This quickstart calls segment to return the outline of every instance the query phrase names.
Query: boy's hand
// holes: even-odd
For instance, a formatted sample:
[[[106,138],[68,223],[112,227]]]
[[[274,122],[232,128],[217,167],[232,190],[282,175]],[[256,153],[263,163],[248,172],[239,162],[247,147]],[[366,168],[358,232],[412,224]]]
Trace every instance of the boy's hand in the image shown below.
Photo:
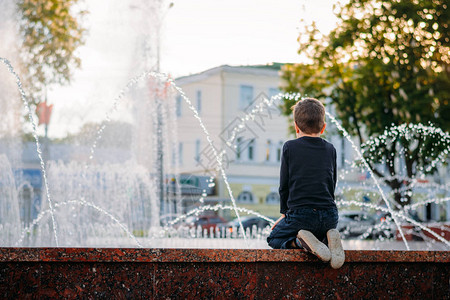
[[[285,218],[285,216],[283,213],[280,218],[276,220],[272,227],[271,226],[272,231],[278,223],[284,218]]]

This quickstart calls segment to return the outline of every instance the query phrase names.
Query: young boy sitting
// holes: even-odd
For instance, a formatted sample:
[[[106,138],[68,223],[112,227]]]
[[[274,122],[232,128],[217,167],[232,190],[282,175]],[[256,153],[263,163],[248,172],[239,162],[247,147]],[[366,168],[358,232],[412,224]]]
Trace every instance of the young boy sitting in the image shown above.
[[[281,216],[273,225],[271,234],[267,239],[269,245],[275,249],[288,249],[303,248],[311,252],[325,262],[330,261],[331,267],[337,269],[343,265],[345,257],[340,238],[339,232],[335,229],[338,222],[338,214],[334,194],[337,180],[336,159],[336,150],[332,144],[319,137],[324,131],[326,127],[325,118],[325,109],[322,103],[316,99],[307,98],[297,102],[293,108],[294,114],[294,121],[297,139],[287,141],[283,147],[281,160],[279,193],[280,197],[280,208]]]

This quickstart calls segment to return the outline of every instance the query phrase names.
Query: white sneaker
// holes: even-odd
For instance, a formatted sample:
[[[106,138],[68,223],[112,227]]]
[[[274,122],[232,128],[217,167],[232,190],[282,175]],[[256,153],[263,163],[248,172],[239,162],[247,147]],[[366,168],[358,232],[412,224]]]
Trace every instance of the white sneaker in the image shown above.
[[[297,236],[301,243],[304,248],[309,251],[315,255],[320,259],[325,262],[328,262],[332,258],[331,253],[327,246],[323,243],[318,240],[312,233],[306,230],[300,230]]]
[[[335,229],[332,229],[327,232],[328,245],[331,253],[331,259],[330,264],[333,269],[338,269],[344,264],[345,258],[345,253],[343,249],[341,241],[339,232]]]

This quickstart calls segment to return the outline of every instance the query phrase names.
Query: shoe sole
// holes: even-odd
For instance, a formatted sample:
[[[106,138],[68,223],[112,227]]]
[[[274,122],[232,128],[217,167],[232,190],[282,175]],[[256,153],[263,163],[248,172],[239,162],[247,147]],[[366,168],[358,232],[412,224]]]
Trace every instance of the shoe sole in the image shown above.
[[[297,236],[301,242],[304,247],[309,251],[315,255],[320,259],[325,262],[329,262],[332,257],[331,253],[327,246],[318,240],[311,232],[304,230],[300,230]]]
[[[339,269],[344,264],[345,258],[345,253],[343,249],[341,241],[339,232],[335,229],[332,229],[327,232],[327,236],[329,248],[331,253],[331,257],[330,264],[333,269]]]

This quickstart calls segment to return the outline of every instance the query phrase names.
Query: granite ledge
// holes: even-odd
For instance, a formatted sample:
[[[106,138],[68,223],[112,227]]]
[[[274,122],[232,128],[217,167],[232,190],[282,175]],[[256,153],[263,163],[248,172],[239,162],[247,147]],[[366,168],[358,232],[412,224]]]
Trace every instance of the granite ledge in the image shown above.
[[[148,263],[171,262],[209,262],[231,262],[306,262],[311,263],[319,261],[316,257],[302,250],[279,250],[257,249],[184,249],[140,248],[10,248],[0,248],[0,263],[5,262],[139,262]],[[346,250],[346,263],[395,262],[405,262],[422,263],[427,262],[450,263],[450,251],[394,251],[354,250]]]

